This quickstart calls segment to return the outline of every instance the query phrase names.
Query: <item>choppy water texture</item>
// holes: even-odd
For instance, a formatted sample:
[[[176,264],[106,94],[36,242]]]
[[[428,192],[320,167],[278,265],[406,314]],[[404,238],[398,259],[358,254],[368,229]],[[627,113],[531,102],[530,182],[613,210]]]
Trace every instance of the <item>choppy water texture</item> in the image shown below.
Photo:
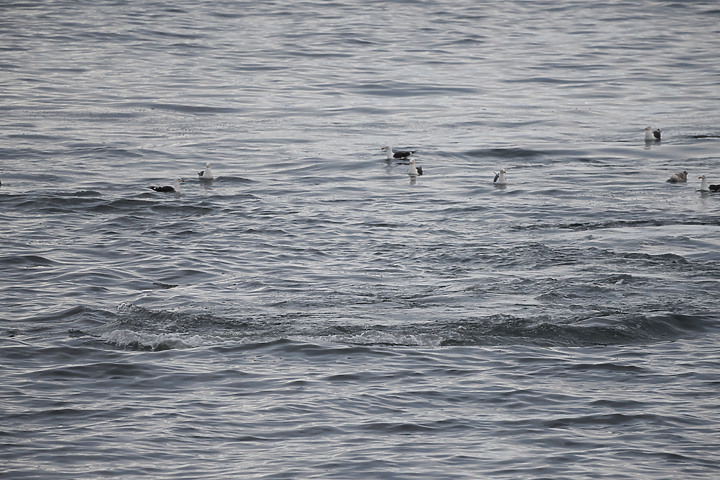
[[[0,371],[0,474],[5,479],[190,478],[523,479],[713,479],[719,476],[720,194],[700,192],[698,175],[720,184],[720,11],[715,2],[584,2],[562,1],[203,2],[31,1],[0,3],[0,220],[2,227],[0,259]],[[412,181],[404,164],[386,160],[380,146],[414,149],[425,174]],[[177,175],[185,178],[180,195],[155,193],[147,186],[171,184]],[[645,144],[643,128],[662,128],[663,142]],[[195,173],[210,162],[217,178],[202,184]],[[505,168],[509,182],[505,189],[493,185],[493,172]],[[666,183],[671,173],[689,171],[685,184]]]

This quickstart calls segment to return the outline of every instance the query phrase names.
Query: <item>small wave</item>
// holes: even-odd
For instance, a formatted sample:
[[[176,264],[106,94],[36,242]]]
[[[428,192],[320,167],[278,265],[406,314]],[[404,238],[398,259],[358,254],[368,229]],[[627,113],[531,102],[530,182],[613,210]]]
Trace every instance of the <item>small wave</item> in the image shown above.
[[[35,255],[7,255],[5,256],[0,256],[0,265],[6,265],[15,267],[22,266],[27,268],[30,267],[48,267],[57,263],[43,256]]]
[[[204,105],[195,105],[166,103],[145,103],[129,102],[126,106],[133,107],[146,108],[152,110],[163,110],[181,113],[194,114],[198,115],[205,114],[218,114],[237,113],[239,109],[226,107],[216,107]]]
[[[166,350],[192,348],[207,345],[215,342],[208,338],[198,335],[192,335],[186,336],[175,333],[169,333],[155,334],[144,332],[139,332],[128,330],[114,330],[102,335],[101,339],[107,343],[124,349],[148,351],[162,351]]]
[[[97,191],[91,190],[80,190],[80,191],[65,193],[59,193],[58,196],[76,197],[81,198],[94,197],[98,197],[102,196],[102,193]]]
[[[101,199],[101,193],[91,190],[82,191],[40,194],[16,195],[10,197],[6,199],[13,207],[19,210],[25,209],[32,212],[41,211],[47,213],[66,213],[71,212],[77,209],[88,209],[96,206]]]
[[[477,149],[465,152],[466,155],[473,158],[479,157],[483,158],[488,157],[506,159],[526,159],[551,155],[556,152],[521,148],[523,147],[495,147],[497,148]]]
[[[511,226],[511,229],[520,231],[527,230],[535,230],[553,228],[575,231],[587,231],[613,229],[628,228],[662,227],[675,226],[716,226],[720,225],[720,219],[709,217],[707,218],[675,218],[661,219],[657,218],[649,220],[614,220],[594,222],[593,221],[549,224],[530,224]]]
[[[443,344],[483,344],[487,342],[503,344],[515,339],[520,343],[541,345],[577,346],[638,344],[677,339],[687,335],[705,331],[709,328],[714,328],[707,318],[700,316],[671,315],[652,317],[640,316],[625,316],[621,314],[612,314],[604,317],[557,322],[549,320],[536,320],[524,318],[503,318],[500,322],[496,319],[459,325],[456,333],[461,334],[454,338],[449,338]]]
[[[353,85],[339,85],[354,91],[359,94],[378,96],[406,97],[419,96],[429,96],[455,94],[473,94],[477,93],[477,88],[468,86],[451,86],[423,85],[401,82],[385,82],[381,83],[369,83]]]
[[[645,260],[652,264],[657,263],[663,264],[690,265],[690,262],[682,256],[670,253],[654,254],[634,252],[622,253],[620,256],[627,259],[636,260]]]
[[[438,348],[450,346],[528,345],[573,347],[578,346],[644,344],[677,339],[719,328],[714,320],[705,316],[674,314],[651,316],[626,314],[614,311],[583,317],[558,320],[550,318],[539,318],[498,315],[455,322],[406,323],[398,324],[370,324],[337,322],[330,319],[325,322],[313,319],[312,315],[298,316],[239,318],[148,309],[130,304],[123,304],[118,307],[119,318],[103,336],[103,340],[122,348],[156,350],[226,344],[260,344],[291,341],[294,345],[281,344],[278,349],[312,356],[327,353],[328,348],[339,348],[348,354],[347,348],[375,346],[408,346]]]

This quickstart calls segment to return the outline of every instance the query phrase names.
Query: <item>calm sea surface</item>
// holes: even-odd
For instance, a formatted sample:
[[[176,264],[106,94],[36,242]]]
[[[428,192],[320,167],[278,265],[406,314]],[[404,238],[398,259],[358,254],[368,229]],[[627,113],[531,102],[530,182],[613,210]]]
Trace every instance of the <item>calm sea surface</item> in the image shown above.
[[[720,473],[720,194],[699,191],[701,174],[720,184],[720,9],[716,2],[454,1],[71,1],[9,1],[0,3],[0,474],[8,479],[478,479],[717,479]],[[411,180],[403,163],[385,158],[384,145],[413,150],[425,174]],[[148,186],[171,185],[178,176],[185,179],[179,194],[154,192]],[[661,128],[662,142],[644,142],[644,127]],[[215,180],[201,183],[196,174],[210,162]],[[507,186],[493,185],[494,171],[507,170]],[[671,174],[688,171],[687,183],[667,183]]]

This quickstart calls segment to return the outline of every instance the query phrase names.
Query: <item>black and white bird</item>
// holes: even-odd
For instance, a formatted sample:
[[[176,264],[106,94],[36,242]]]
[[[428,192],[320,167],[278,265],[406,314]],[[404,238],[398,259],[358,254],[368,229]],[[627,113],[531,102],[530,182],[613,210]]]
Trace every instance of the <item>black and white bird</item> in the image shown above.
[[[644,130],[645,130],[645,141],[648,142],[653,142],[660,141],[661,139],[661,130],[659,129],[654,129],[650,126],[646,126]]]
[[[677,173],[672,175],[667,181],[667,182],[672,183],[683,183],[687,182],[687,178],[688,172],[686,171],[682,171],[684,172]]]
[[[164,193],[180,193],[180,184],[184,182],[185,180],[181,178],[177,178],[175,181],[173,186],[165,185],[167,186],[152,186],[147,187],[157,192]]]
[[[701,179],[701,183],[700,190],[703,191],[720,192],[720,185],[708,184],[708,181],[705,175],[700,176],[698,179]]]
[[[381,150],[386,150],[387,160],[398,159],[407,159],[416,152],[414,151],[396,151],[394,152],[391,146],[386,146],[381,148]]]
[[[214,179],[214,176],[211,169],[211,164],[206,162],[205,169],[199,172],[198,173],[198,177],[200,180],[211,181]]]
[[[411,179],[415,179],[418,175],[419,176],[423,175],[423,170],[422,166],[416,166],[414,162],[414,159],[410,159],[409,162],[408,175],[409,175]]]
[[[507,185],[506,171],[503,169],[498,172],[494,172],[495,174],[494,181],[493,179],[494,184],[499,185]]]

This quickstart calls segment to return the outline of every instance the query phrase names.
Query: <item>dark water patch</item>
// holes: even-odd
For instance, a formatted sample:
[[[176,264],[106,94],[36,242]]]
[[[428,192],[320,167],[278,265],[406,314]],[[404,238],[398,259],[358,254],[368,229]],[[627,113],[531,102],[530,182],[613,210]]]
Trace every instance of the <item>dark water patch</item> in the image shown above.
[[[677,315],[650,317],[639,315],[612,314],[606,317],[560,321],[536,320],[517,317],[494,317],[482,320],[470,321],[455,325],[454,336],[448,335],[442,344],[446,345],[501,344],[515,338],[520,344],[577,346],[643,344],[677,339],[687,335],[693,335],[717,328],[716,323],[705,317]]]
[[[109,145],[86,143],[67,144],[68,151],[64,153],[72,156],[82,158],[89,158],[93,160],[100,158],[116,158],[125,159],[142,158],[143,154],[136,151]],[[129,114],[105,113],[87,115],[94,120],[114,121],[134,115]],[[110,173],[109,176],[114,176],[114,173]],[[82,166],[78,165],[79,171]]]
[[[592,371],[598,371],[602,373],[627,373],[629,374],[646,373],[650,370],[634,365],[627,365],[615,363],[599,363],[587,364],[579,363],[571,366],[571,370],[577,370],[585,372]],[[607,404],[612,402],[604,401],[606,402],[594,402],[598,404]]]
[[[58,193],[59,196],[76,197],[84,198],[91,197],[101,197],[103,193],[93,190],[78,190],[80,191],[63,193],[62,192]]]
[[[146,378],[158,374],[146,366],[129,363],[105,362],[96,363],[89,363],[58,367],[54,367],[36,370],[33,374],[35,378],[47,381],[96,380],[111,381],[109,380],[130,379],[135,381],[141,378]]]
[[[58,324],[64,327],[71,325],[83,325],[90,326],[103,325],[109,320],[115,317],[114,313],[105,310],[83,305],[78,305],[70,308],[44,314],[37,315],[32,318],[32,323],[43,323]]]
[[[155,214],[168,215],[175,215],[190,218],[202,217],[213,213],[214,209],[210,207],[197,206],[184,204],[164,203],[150,205],[149,211]]]
[[[146,212],[153,206],[153,202],[150,202],[143,199],[121,198],[119,199],[114,199],[92,205],[87,208],[88,213],[100,213],[104,214],[113,213],[121,213],[126,215],[128,219],[128,224],[132,224],[135,218],[129,216],[142,212]],[[154,195],[147,195],[153,199]]]
[[[81,212],[87,210],[92,207],[96,206],[101,199],[99,197],[90,195],[78,195],[72,194],[68,196],[60,194],[55,194],[45,197],[37,198],[25,203],[25,207],[35,209],[43,213],[54,214],[61,214]]]
[[[193,34],[191,30],[185,30],[181,32],[176,31],[164,30],[138,30],[138,34],[143,35],[148,37],[173,38],[181,39],[186,40],[198,40],[202,39],[206,37],[205,33],[195,32]]]
[[[447,86],[426,84],[419,84],[395,81],[386,81],[381,83],[370,83],[346,85],[345,89],[361,94],[366,95],[385,97],[389,96],[398,97],[432,96],[454,94],[470,94],[474,93],[478,90],[473,87]]]
[[[555,429],[578,428],[589,428],[587,429],[600,428],[615,427],[623,425],[670,425],[676,423],[670,418],[663,415],[657,415],[645,413],[629,414],[613,413],[615,414],[601,414],[585,415],[574,417],[567,417],[544,421],[543,426],[547,428]]]
[[[650,264],[675,265],[691,265],[690,261],[680,255],[670,253],[662,254],[654,254],[630,252],[628,253],[623,253],[619,254],[621,257],[632,260],[640,260],[648,262]]]
[[[48,141],[54,142],[67,140],[62,136],[42,134],[33,133],[22,133],[18,134],[8,134],[7,137],[17,140],[38,141]],[[29,124],[24,125],[21,124],[17,125],[13,125],[13,127],[18,128],[37,128],[37,125]]]
[[[615,219],[606,221],[559,223],[513,225],[509,226],[513,230],[532,230],[554,228],[576,231],[586,231],[612,229],[634,228],[657,227],[684,226],[720,226],[720,219],[715,217],[695,218],[682,218],[674,217],[672,218],[657,218],[636,220],[628,219]]]
[[[513,147],[480,149],[467,151],[464,154],[471,158],[482,158],[489,157],[505,159],[530,159],[538,157],[546,157],[554,154],[556,152],[539,150],[527,149],[520,147]]]
[[[125,106],[139,108],[145,108],[151,110],[161,110],[189,114],[202,115],[223,114],[238,113],[242,111],[237,108],[225,107],[219,107],[204,105],[176,104],[170,103],[146,103],[128,102]]]
[[[696,135],[691,135],[690,138],[695,139],[716,139],[720,138],[720,134],[698,134]]]
[[[58,264],[59,263],[45,257],[37,255],[2,255],[0,258],[0,265],[5,265],[9,267],[21,267],[25,268],[40,267],[50,267]]]

